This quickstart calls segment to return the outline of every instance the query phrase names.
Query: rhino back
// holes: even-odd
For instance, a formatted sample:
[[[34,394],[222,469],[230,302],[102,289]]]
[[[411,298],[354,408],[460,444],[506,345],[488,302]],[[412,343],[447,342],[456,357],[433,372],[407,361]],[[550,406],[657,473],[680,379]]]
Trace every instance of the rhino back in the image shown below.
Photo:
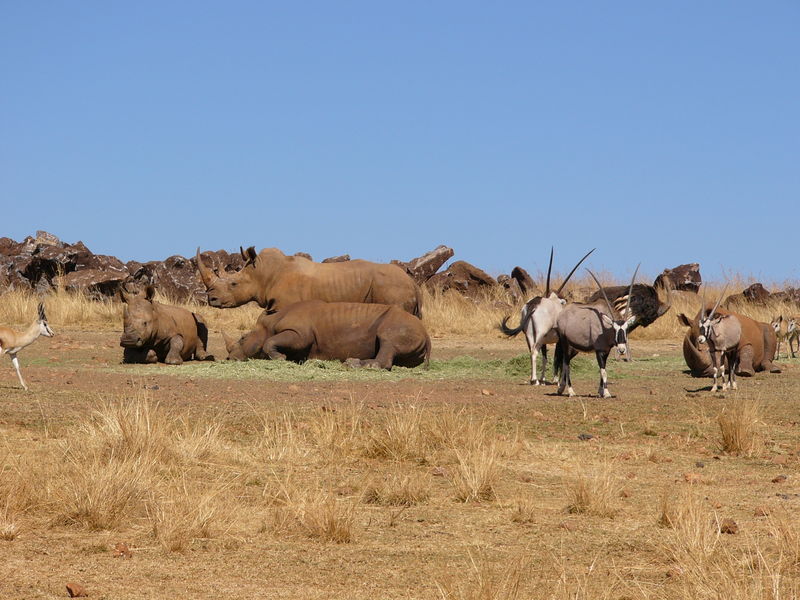
[[[158,320],[157,339],[155,343],[159,344],[168,342],[172,337],[179,335],[183,337],[184,344],[181,356],[185,359],[190,358],[195,352],[200,341],[198,334],[198,324],[193,313],[186,309],[154,302],[154,309]]]
[[[357,260],[334,263],[316,263],[306,260],[293,260],[289,258],[282,266],[280,272],[262,273],[263,282],[266,287],[267,304],[277,310],[283,309],[294,303],[310,300],[321,300],[327,302],[343,302],[395,304],[410,312],[418,309],[419,291],[413,280],[398,266]]]

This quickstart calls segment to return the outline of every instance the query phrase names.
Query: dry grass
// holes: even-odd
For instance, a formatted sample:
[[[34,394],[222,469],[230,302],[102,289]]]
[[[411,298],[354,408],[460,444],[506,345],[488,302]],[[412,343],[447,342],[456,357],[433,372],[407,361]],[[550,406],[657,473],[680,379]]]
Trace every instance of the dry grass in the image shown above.
[[[720,428],[721,438],[720,446],[722,451],[731,454],[749,457],[756,455],[763,448],[763,441],[760,430],[762,403],[751,398],[745,398],[735,401],[723,410],[718,417],[718,423]]]
[[[504,316],[510,316],[512,325],[516,323],[524,300],[514,301],[500,286],[483,293],[476,298],[470,298],[456,292],[432,291],[423,286],[422,290],[424,322],[431,336],[454,335],[499,335],[497,327]],[[54,329],[65,328],[120,329],[122,321],[122,304],[114,299],[91,300],[82,294],[58,289],[49,294],[45,299],[49,321]],[[201,315],[211,330],[229,332],[233,334],[251,329],[262,310],[254,302],[234,309],[218,309],[195,302],[176,302],[158,293],[155,299],[161,303],[178,305]],[[680,338],[685,332],[675,316],[682,312],[692,317],[699,310],[700,296],[691,293],[677,292],[673,294],[673,306],[670,312],[647,328],[639,328],[631,335],[632,339],[656,340]],[[2,293],[0,305],[0,323],[21,326],[30,323],[35,317],[40,297],[29,291],[16,290]],[[797,308],[789,304],[776,302],[763,306],[744,305],[735,310],[760,321],[768,322],[777,315],[796,314]],[[582,300],[596,289],[592,281],[586,277],[575,276],[564,292],[576,300]],[[715,299],[724,286],[720,284],[707,284],[706,297]],[[728,289],[731,293],[745,288],[750,282],[737,278]],[[605,285],[619,284],[613,278],[600,276]]]
[[[453,472],[451,479],[452,484],[455,489],[455,499],[461,502],[480,502],[493,500],[496,495],[496,486],[499,475],[498,451],[495,445],[464,451],[456,449],[457,467]]]
[[[584,469],[567,485],[567,493],[569,501],[566,509],[569,513],[590,515],[611,518],[615,516],[618,510],[617,505],[620,490],[616,475],[609,462],[598,468]]]
[[[373,481],[367,484],[362,495],[362,502],[384,506],[413,506],[427,501],[431,492],[430,475],[417,472],[410,472],[401,474],[394,473],[378,481]]]
[[[443,600],[514,600],[518,598],[530,598],[530,590],[525,588],[531,568],[529,559],[523,554],[516,554],[503,562],[503,566],[499,566],[491,561],[486,550],[470,550],[468,554],[468,569],[461,577],[450,574],[436,581],[439,597]]]

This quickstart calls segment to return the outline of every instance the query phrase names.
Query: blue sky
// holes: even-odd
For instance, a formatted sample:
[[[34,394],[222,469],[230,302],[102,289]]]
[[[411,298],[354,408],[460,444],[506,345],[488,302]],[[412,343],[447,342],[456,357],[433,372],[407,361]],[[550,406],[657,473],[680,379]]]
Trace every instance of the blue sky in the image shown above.
[[[519,264],[533,271],[545,268],[550,245],[556,246],[557,267],[565,270],[590,247],[598,247],[589,264],[624,279],[641,260],[643,272],[653,276],[666,267],[697,260],[709,279],[730,271],[772,282],[800,281],[800,115],[800,4],[794,1],[726,2],[342,2],[42,2],[0,2],[0,195],[3,207],[0,234],[18,239],[44,228],[69,241],[83,240],[93,251],[146,261],[203,249],[276,246],[288,253],[305,250],[318,259],[343,253],[379,261],[412,258],[442,243],[454,247],[457,256],[497,275]]]

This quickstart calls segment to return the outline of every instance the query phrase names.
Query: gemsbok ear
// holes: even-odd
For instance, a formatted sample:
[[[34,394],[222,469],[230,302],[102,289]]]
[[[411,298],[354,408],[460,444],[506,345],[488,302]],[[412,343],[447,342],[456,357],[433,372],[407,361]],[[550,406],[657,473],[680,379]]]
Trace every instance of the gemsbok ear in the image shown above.
[[[155,294],[155,287],[151,284],[146,287],[145,292],[145,299],[151,302]]]
[[[687,316],[683,313],[681,313],[677,315],[677,316],[679,323],[685,326],[690,327],[691,323]]]
[[[600,316],[603,322],[606,327],[612,327],[614,323],[613,319],[604,313],[600,312]]]

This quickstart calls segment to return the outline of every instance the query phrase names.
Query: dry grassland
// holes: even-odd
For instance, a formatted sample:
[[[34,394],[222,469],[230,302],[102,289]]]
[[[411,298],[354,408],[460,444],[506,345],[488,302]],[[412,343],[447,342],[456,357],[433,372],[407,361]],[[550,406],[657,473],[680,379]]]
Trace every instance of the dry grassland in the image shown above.
[[[510,360],[525,350],[523,340],[506,340],[493,327],[510,308],[453,297],[426,297],[425,318],[434,338],[434,377],[360,377],[343,370],[329,379],[301,379],[288,367],[282,380],[197,372],[191,367],[121,367],[118,340],[120,305],[95,303],[61,293],[46,302],[56,337],[38,342],[19,355],[32,391],[24,394],[8,361],[0,362],[0,594],[10,598],[63,598],[69,581],[81,582],[94,598],[297,598],[584,599],[609,598],[772,600],[800,598],[800,360],[784,362],[784,374],[741,378],[738,392],[711,395],[708,380],[693,379],[678,369],[682,331],[673,314],[698,310],[696,298],[677,298],[672,312],[633,339],[634,364],[610,362],[611,400],[593,398],[598,376],[590,361],[574,376],[578,399],[556,398],[553,386],[530,387],[525,374],[486,369],[473,380],[453,375],[448,362],[465,353],[481,364]],[[212,330],[248,328],[259,310],[220,311],[202,307]],[[35,312],[35,298],[6,294],[0,304],[0,321],[26,323]],[[212,352],[221,353],[219,336],[212,333]]]

